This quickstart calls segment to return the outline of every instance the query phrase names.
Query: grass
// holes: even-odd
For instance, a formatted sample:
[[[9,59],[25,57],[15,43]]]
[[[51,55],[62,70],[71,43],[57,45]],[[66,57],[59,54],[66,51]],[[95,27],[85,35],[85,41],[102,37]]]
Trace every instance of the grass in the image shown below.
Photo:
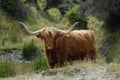
[[[38,49],[38,48],[35,43],[34,40],[31,40],[31,41],[23,44],[22,50],[22,54],[23,58],[27,59],[25,60],[30,60],[35,58],[36,55],[41,53],[41,49]]]
[[[119,80],[120,76],[119,77],[120,73],[119,71],[120,67],[120,64],[113,63],[109,64],[105,64],[107,63],[100,65],[102,64],[94,64],[87,62],[88,63],[84,63],[78,64],[80,63],[75,63],[74,65],[70,65],[65,67],[55,69],[51,69],[44,71],[43,71],[38,74],[34,74],[20,75],[10,78],[5,78],[5,80],[12,80],[27,79],[42,79],[57,80],[70,80],[72,79],[75,80],[73,79],[78,80],[76,79],[80,80],[78,79],[83,80],[97,80],[99,78],[101,80],[107,80],[111,79],[115,80]]]
[[[0,46],[0,54],[2,54],[2,51],[6,51],[9,52],[13,50],[14,49],[21,49],[22,45],[23,44],[16,43],[18,44],[9,44],[11,43],[4,45],[5,46]],[[12,46],[11,47],[11,45],[12,45]]]
[[[108,34],[104,27],[104,22],[97,19],[97,18],[90,16],[88,18],[88,28],[94,31],[95,32],[95,36],[97,49],[101,48],[103,43],[107,37],[108,35]]]
[[[33,68],[35,72],[43,71],[44,70],[48,69],[47,62],[45,58],[45,57],[42,56],[44,55],[40,56],[39,54],[38,58],[37,56],[33,63]]]
[[[15,64],[14,64],[10,62],[6,61],[7,62],[0,62],[0,77],[6,77],[15,76],[16,75],[16,71]]]
[[[102,50],[99,48],[104,47],[105,49],[105,51],[103,55],[105,56],[107,62],[115,62],[120,63],[120,55],[119,57],[120,49],[120,37],[119,33],[120,35],[119,31],[113,32],[115,33],[108,31],[107,30],[105,27],[104,23],[103,22],[98,20],[97,18],[89,16],[88,19],[89,19],[88,24],[89,29],[91,29],[95,31],[96,43],[96,45],[98,53],[98,54],[101,52],[98,50]],[[105,42],[109,43],[105,46],[104,45]],[[103,57],[104,56],[100,57],[103,58]],[[101,55],[97,55],[99,56]]]
[[[108,38],[112,41],[108,44],[110,44],[110,46],[107,51],[106,53],[108,54],[105,54],[106,58],[107,61],[110,62],[115,62],[120,63],[120,54],[119,56],[120,50],[120,42],[119,31],[118,33],[116,32],[117,33],[112,33],[112,35]]]
[[[30,74],[34,72],[33,67],[32,68],[33,64],[29,63],[27,63],[21,62],[22,63],[15,62],[16,68],[16,75],[21,75]]]

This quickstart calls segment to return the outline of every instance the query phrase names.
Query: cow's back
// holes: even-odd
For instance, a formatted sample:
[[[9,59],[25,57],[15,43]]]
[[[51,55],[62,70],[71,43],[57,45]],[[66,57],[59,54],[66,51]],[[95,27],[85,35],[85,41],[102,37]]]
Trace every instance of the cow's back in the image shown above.
[[[83,60],[89,56],[92,58],[94,58],[96,54],[95,52],[94,39],[94,32],[90,30],[76,30],[74,31],[73,31],[66,35],[64,35],[56,39],[56,54],[58,59],[58,63],[63,64],[64,64],[65,61],[76,60]]]

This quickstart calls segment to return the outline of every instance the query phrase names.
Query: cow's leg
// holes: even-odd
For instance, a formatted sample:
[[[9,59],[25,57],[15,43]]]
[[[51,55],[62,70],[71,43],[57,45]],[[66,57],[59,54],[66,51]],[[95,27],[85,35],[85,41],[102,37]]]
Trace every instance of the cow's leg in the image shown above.
[[[49,68],[53,69],[55,67],[55,63],[51,62],[48,63]]]
[[[97,54],[96,53],[96,49],[94,48],[90,51],[89,56],[92,62],[96,62],[96,58]]]
[[[80,60],[83,61],[84,61],[86,56],[87,56],[86,53],[81,52],[80,55]]]
[[[57,55],[58,62],[58,66],[61,67],[63,67],[66,59],[66,56],[63,54],[61,53],[63,52],[59,52]]]
[[[59,55],[58,61],[58,65],[59,67],[63,67],[64,65],[64,57],[60,56]]]
[[[54,60],[48,62],[48,64],[49,68],[53,68],[58,67],[57,64],[58,66],[58,62],[54,56]]]
[[[61,60],[59,63],[59,66],[62,67],[64,66],[64,61]]]

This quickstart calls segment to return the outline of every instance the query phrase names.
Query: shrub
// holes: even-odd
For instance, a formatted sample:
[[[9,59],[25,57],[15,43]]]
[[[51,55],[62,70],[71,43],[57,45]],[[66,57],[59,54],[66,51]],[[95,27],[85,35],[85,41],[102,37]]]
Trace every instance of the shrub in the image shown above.
[[[41,70],[45,70],[49,67],[47,67],[47,62],[43,56],[38,56],[33,63],[33,69],[36,71]]]
[[[23,58],[27,59],[25,60],[30,60],[34,58],[37,54],[38,52],[39,54],[38,48],[34,41],[35,40],[31,40],[31,41],[23,44],[22,50],[22,54]]]
[[[87,19],[85,17],[81,16],[79,16],[78,11],[79,5],[76,5],[70,9],[69,10],[66,14],[65,16],[70,23],[73,24],[76,22],[80,22],[79,23],[77,26],[78,29],[83,28],[81,29],[86,29],[87,27]]]
[[[16,74],[15,64],[14,64],[10,62],[6,62],[8,61],[4,62],[1,62],[0,65],[0,77],[6,77],[15,76]]]
[[[37,48],[37,52],[35,58],[33,62],[33,70],[36,71],[40,71],[38,70],[42,71],[40,70],[46,70],[48,68],[46,59],[45,59],[44,55],[44,51],[43,46],[40,45],[38,46],[34,44]],[[33,45],[33,40],[31,41],[32,43]],[[31,43],[30,42],[30,44],[31,44]]]
[[[1,0],[1,4],[0,2],[1,6],[0,7],[1,7],[7,12],[11,13],[11,14],[15,12],[17,9],[15,2],[15,0]]]
[[[0,6],[4,11],[10,15],[15,17],[19,19],[26,18],[27,18],[28,13],[30,13],[30,9],[25,5],[24,5],[22,0],[0,0]]]

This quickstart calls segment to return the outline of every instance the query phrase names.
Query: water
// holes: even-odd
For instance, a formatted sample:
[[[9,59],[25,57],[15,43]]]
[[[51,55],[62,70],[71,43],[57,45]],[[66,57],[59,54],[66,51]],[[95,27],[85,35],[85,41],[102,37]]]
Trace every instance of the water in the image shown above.
[[[33,72],[33,65],[32,61],[28,61],[24,59],[21,55],[21,51],[17,49],[10,52],[6,51],[0,51],[4,54],[0,54],[0,62],[7,62],[5,61],[9,62],[13,62],[11,63],[15,64],[17,74],[25,74]]]
[[[31,63],[18,62],[14,62],[16,66],[16,70],[17,74],[21,74],[24,75],[22,74],[32,73],[33,71],[33,64]]]

